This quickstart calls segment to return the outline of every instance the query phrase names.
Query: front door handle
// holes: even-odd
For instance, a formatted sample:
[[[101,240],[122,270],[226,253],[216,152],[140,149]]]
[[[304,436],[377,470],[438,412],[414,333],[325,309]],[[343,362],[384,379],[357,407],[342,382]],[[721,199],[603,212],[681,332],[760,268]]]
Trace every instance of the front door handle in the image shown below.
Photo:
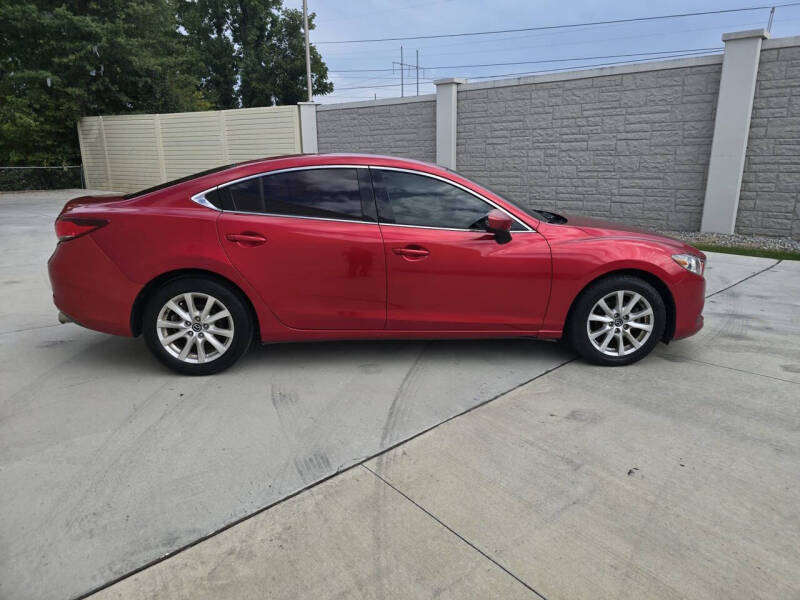
[[[413,245],[399,248],[393,248],[393,253],[397,255],[402,256],[408,259],[421,259],[426,257],[431,253],[426,248],[419,246]]]
[[[249,232],[244,232],[242,233],[230,233],[226,234],[226,239],[232,242],[235,242],[247,246],[254,246],[261,245],[267,242],[267,238],[260,234]]]

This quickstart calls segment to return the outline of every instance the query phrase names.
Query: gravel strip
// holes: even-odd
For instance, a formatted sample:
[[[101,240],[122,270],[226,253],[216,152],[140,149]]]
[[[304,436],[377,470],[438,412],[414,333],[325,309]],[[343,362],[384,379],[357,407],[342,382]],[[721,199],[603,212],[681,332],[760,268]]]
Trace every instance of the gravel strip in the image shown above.
[[[777,238],[752,236],[737,234],[727,234],[675,231],[659,231],[661,234],[676,238],[690,244],[704,243],[727,247],[740,247],[769,250],[800,252],[800,240],[794,240],[790,238]]]

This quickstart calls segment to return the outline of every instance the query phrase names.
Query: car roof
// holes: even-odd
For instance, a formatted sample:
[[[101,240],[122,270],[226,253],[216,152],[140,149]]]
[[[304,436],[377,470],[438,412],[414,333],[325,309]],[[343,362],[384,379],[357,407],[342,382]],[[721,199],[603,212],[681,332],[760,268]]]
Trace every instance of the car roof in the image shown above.
[[[310,153],[308,154],[299,154],[283,155],[250,160],[237,163],[230,168],[235,168],[247,166],[260,166],[268,168],[290,162],[297,166],[308,166],[328,164],[351,164],[385,166],[390,163],[412,167],[418,167],[441,169],[441,167],[432,163],[409,158],[385,155],[358,153]]]

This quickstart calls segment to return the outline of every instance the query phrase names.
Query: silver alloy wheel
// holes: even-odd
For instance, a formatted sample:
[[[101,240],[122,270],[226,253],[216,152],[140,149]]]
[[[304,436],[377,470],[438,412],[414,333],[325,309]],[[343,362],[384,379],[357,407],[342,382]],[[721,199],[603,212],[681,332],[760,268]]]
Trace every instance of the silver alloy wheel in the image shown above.
[[[609,356],[624,356],[635,352],[648,341],[654,326],[654,313],[651,305],[646,298],[639,293],[628,290],[618,290],[608,294],[596,302],[588,316],[586,327],[590,342],[600,352]]]
[[[167,352],[179,360],[187,363],[198,364],[206,363],[216,360],[228,350],[234,338],[234,325],[232,315],[222,302],[211,295],[195,292],[177,295],[164,304],[157,316],[156,331],[159,341]]]

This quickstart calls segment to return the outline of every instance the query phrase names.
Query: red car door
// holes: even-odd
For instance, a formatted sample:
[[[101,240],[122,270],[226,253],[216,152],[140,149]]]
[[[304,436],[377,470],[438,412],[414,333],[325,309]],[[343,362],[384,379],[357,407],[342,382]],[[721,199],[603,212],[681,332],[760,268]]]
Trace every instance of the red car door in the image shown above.
[[[386,273],[382,238],[375,217],[375,207],[367,169],[326,167],[289,170],[250,178],[220,187],[219,192],[223,212],[218,221],[220,240],[232,263],[257,290],[265,302],[282,323],[292,328],[340,330],[384,328],[386,319]],[[359,185],[359,176],[367,184]]]
[[[549,246],[543,237],[515,219],[509,243],[501,244],[483,228],[482,219],[495,207],[472,192],[438,177],[399,170],[371,168],[385,247],[388,282],[387,328],[396,330],[535,331],[539,329],[544,317],[550,290],[551,263]]]

